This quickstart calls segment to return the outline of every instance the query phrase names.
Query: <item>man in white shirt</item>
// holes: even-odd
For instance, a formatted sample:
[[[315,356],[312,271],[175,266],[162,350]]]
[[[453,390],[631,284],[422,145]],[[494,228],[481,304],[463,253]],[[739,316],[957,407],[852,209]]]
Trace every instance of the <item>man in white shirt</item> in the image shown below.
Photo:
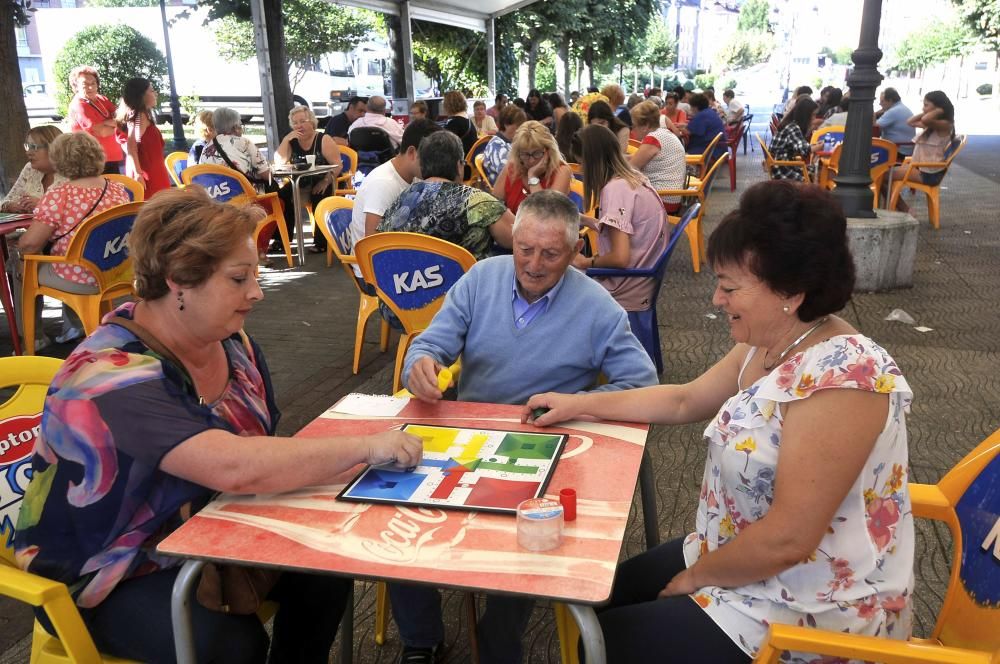
[[[352,246],[367,235],[374,233],[386,210],[413,181],[420,173],[418,150],[421,140],[442,128],[428,119],[418,119],[410,122],[402,134],[399,153],[389,161],[372,170],[362,183],[355,196],[350,233]],[[360,272],[355,264],[354,270],[360,277]]]
[[[734,90],[728,89],[723,92],[723,99],[726,106],[726,120],[728,125],[734,125],[739,123],[743,118],[745,110],[744,105],[735,98]]]
[[[375,127],[386,131],[392,143],[394,148],[399,148],[402,140],[403,128],[398,122],[385,115],[387,103],[385,98],[380,96],[373,96],[368,99],[365,114],[353,122],[348,130],[348,134],[358,127]]]

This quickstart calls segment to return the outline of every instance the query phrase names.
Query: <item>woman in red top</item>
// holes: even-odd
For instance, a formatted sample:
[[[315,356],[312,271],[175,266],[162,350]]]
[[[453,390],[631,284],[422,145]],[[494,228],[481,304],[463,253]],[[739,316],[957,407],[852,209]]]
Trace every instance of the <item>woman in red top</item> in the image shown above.
[[[572,175],[571,170],[563,159],[557,143],[548,128],[538,121],[527,121],[522,124],[515,134],[507,162],[494,184],[493,195],[504,202],[509,210],[515,214],[521,202],[531,193],[545,189],[552,189],[568,195]]]
[[[683,136],[688,120],[687,115],[683,109],[679,108],[680,99],[676,93],[672,92],[666,95],[662,114],[666,119],[666,127],[676,135]]]
[[[68,116],[71,132],[84,131],[96,138],[101,145],[105,155],[104,173],[120,173],[124,157],[122,149],[115,137],[115,106],[109,99],[99,93],[99,74],[95,68],[88,66],[80,66],[73,69],[69,76],[69,82],[75,94],[69,105]]]
[[[126,174],[144,185],[146,201],[160,190],[169,188],[171,184],[164,160],[164,142],[161,134],[155,123],[154,110],[157,104],[157,93],[150,82],[143,78],[134,78],[127,81],[123,90],[123,108],[118,115],[118,141],[126,146]]]

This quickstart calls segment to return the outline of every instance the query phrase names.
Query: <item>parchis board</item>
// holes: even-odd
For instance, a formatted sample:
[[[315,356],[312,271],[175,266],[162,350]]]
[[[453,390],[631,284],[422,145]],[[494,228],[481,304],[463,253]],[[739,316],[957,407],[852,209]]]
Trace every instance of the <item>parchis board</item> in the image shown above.
[[[517,505],[524,500],[542,496],[554,470],[568,436],[564,434],[531,433],[484,429],[470,429],[427,425],[405,424],[401,429],[423,439],[423,456],[419,465],[411,470],[403,470],[391,465],[369,466],[347,485],[337,498],[348,501],[385,503],[515,514]]]

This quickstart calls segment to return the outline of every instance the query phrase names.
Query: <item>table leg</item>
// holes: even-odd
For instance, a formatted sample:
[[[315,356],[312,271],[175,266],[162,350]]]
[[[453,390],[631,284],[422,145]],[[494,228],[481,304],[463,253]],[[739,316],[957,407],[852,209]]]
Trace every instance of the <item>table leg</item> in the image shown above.
[[[305,253],[303,233],[303,224],[301,218],[301,196],[298,184],[298,178],[291,178],[291,185],[293,188],[293,201],[294,221],[297,251],[298,251],[298,264],[301,266],[305,264]]]
[[[593,608],[589,606],[570,604],[565,604],[578,626],[587,664],[606,664],[606,651],[603,633],[595,612]]]
[[[203,561],[189,560],[182,567],[174,583],[171,602],[171,613],[174,635],[175,653],[178,664],[196,664],[193,630],[191,622],[190,604],[195,595],[195,587],[205,563]]]
[[[648,450],[644,447],[639,473],[640,494],[647,550],[659,544],[658,519],[658,513],[655,484],[655,479]]]
[[[14,311],[11,287],[7,274],[4,261],[8,258],[6,240],[4,236],[0,235],[0,303],[3,307],[6,315],[11,336],[14,351],[14,355],[21,355],[22,352],[19,333],[16,321],[16,312]]]

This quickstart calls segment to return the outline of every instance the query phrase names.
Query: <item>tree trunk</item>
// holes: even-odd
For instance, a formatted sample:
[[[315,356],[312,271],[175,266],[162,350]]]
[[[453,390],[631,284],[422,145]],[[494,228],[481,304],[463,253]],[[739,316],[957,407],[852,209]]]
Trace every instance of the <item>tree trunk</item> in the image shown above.
[[[527,68],[528,86],[529,90],[535,89],[535,80],[539,46],[540,42],[537,40],[531,40],[529,50],[528,48]]]
[[[584,54],[584,61],[588,70],[588,87],[595,87],[594,60],[594,54],[592,46],[588,46]]]
[[[288,60],[285,47],[282,12],[282,0],[264,0],[264,15],[266,23],[275,107],[277,128],[276,134],[279,141],[290,132],[290,125],[288,121],[288,114],[292,106],[292,94],[288,72]]]
[[[570,52],[571,43],[569,38],[566,38],[561,46],[561,56],[563,61],[564,73],[565,90],[563,91],[566,99],[568,100],[572,85],[571,81]]]
[[[388,34],[388,41],[393,54],[390,64],[391,69],[390,73],[391,87],[390,96],[395,99],[406,98],[409,92],[406,87],[402,38],[402,30],[399,17],[387,14],[384,15]]]
[[[27,160],[23,146],[29,126],[24,100],[16,45],[15,26],[12,8],[6,5],[0,13],[0,94],[6,101],[5,121],[0,122],[0,192],[6,195]]]

